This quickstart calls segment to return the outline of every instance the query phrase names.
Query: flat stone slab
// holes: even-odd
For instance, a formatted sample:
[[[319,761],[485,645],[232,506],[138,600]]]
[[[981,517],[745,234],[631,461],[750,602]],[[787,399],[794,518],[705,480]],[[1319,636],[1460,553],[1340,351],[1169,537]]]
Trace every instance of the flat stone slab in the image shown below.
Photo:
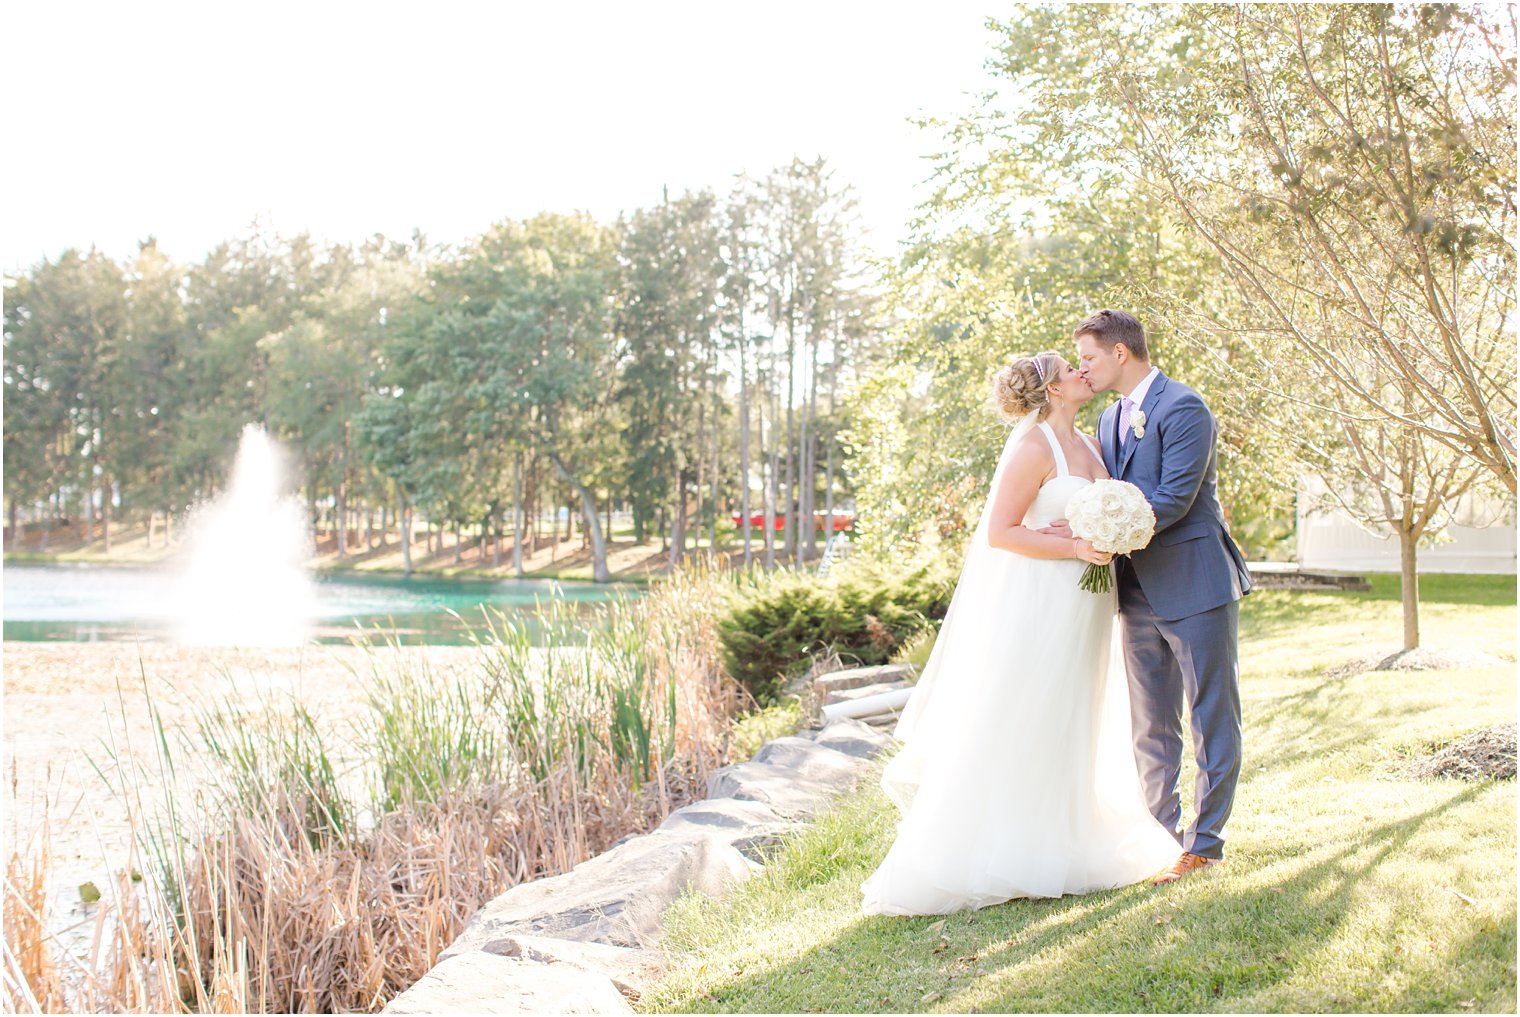
[[[725,767],[713,773],[709,779],[708,798],[729,798],[764,803],[778,814],[789,819],[804,820],[812,818],[819,806],[835,790],[828,785],[805,779],[783,767],[751,761]]]
[[[781,836],[797,827],[797,823],[780,815],[766,803],[734,798],[708,798],[672,812],[660,826],[659,830],[677,833],[692,831],[723,839],[750,860],[760,862],[765,850],[780,843]]]
[[[824,701],[826,706],[843,702],[850,702],[876,695],[908,688],[910,687],[908,682],[898,680],[857,686],[844,689],[832,690],[826,693]]]
[[[727,798],[764,803],[784,819],[809,820],[835,795],[854,787],[872,757],[892,743],[890,738],[855,720],[836,720],[815,733],[780,738],[765,744],[751,761],[724,767],[709,777],[708,800]]]
[[[714,895],[749,876],[756,866],[723,838],[688,829],[656,832],[632,839],[561,874],[518,885],[497,896],[480,909],[442,957],[483,949],[490,941],[521,934],[628,947],[643,947],[658,941],[661,934],[660,917],[665,908],[690,887]]]
[[[825,693],[885,682],[910,680],[917,673],[917,668],[910,664],[888,664],[830,672],[814,679],[814,685],[821,693]]]
[[[804,733],[800,735],[817,743],[858,758],[869,759],[888,749],[896,743],[894,738],[881,732],[859,720],[850,718],[842,718],[831,722],[819,730]]]
[[[634,1014],[629,1001],[608,976],[573,963],[556,963],[479,951],[473,951],[441,959],[423,978],[390,1002],[382,1012],[396,1014],[464,1013],[507,1014],[546,1013],[583,1014]]]
[[[658,976],[663,966],[663,958],[658,952],[600,944],[524,935],[515,935],[485,942],[482,952],[544,964],[567,964],[606,977],[625,998],[635,1002],[649,981]]]
[[[831,782],[852,777],[863,765],[859,758],[842,752],[811,739],[788,735],[766,743],[755,755],[753,761],[786,768],[807,779]]]

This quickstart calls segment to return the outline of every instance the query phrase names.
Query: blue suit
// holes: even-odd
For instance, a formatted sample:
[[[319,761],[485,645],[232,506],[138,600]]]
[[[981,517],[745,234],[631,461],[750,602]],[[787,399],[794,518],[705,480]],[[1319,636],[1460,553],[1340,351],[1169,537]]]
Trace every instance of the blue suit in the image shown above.
[[[1105,409],[1099,424],[1100,442],[1109,476],[1135,484],[1151,503],[1157,518],[1156,531],[1148,547],[1117,559],[1116,570],[1125,659],[1130,685],[1133,741],[1138,769],[1152,815],[1177,836],[1184,850],[1215,859],[1223,855],[1223,837],[1240,771],[1241,717],[1238,677],[1238,602],[1252,587],[1242,555],[1229,535],[1216,492],[1216,423],[1196,391],[1161,374],[1154,378],[1140,408],[1144,415],[1143,436],[1120,441],[1118,402]],[[1192,824],[1182,832],[1179,786],[1184,697],[1189,707],[1198,776],[1194,791],[1196,813]]]

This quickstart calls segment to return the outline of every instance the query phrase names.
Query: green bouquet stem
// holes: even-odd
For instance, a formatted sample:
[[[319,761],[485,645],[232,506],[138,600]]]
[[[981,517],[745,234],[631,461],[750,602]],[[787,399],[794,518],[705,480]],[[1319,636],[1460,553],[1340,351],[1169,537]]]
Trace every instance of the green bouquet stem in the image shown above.
[[[1107,593],[1112,587],[1112,580],[1110,567],[1106,565],[1089,564],[1083,573],[1079,583],[1080,589],[1095,593]]]

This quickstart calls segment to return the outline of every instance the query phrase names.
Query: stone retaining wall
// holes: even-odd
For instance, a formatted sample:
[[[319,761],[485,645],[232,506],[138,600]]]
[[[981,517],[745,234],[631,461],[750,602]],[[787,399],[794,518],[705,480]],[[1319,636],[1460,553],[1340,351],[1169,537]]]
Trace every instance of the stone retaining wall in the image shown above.
[[[856,720],[845,719],[765,744],[752,760],[716,770],[709,781],[708,798],[675,811],[653,832],[629,838],[566,873],[517,885],[485,904],[427,975],[385,1007],[385,1013],[632,1013],[642,987],[658,975],[662,913],[688,886],[714,896],[758,871],[762,850],[819,813],[834,796],[854,787],[875,756],[893,742],[888,733]]]

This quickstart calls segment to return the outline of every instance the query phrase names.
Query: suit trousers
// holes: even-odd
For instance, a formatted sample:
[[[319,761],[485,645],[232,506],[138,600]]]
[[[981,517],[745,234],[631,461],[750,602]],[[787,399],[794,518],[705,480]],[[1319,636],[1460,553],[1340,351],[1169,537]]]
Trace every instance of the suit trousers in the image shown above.
[[[1118,596],[1131,701],[1132,731],[1137,767],[1152,816],[1177,836],[1184,850],[1212,859],[1223,857],[1224,834],[1240,772],[1242,740],[1237,648],[1239,601],[1173,621],[1160,618],[1151,607],[1127,558],[1118,564]],[[1197,773],[1194,790],[1195,818],[1181,833],[1180,783],[1183,701],[1188,705]]]

